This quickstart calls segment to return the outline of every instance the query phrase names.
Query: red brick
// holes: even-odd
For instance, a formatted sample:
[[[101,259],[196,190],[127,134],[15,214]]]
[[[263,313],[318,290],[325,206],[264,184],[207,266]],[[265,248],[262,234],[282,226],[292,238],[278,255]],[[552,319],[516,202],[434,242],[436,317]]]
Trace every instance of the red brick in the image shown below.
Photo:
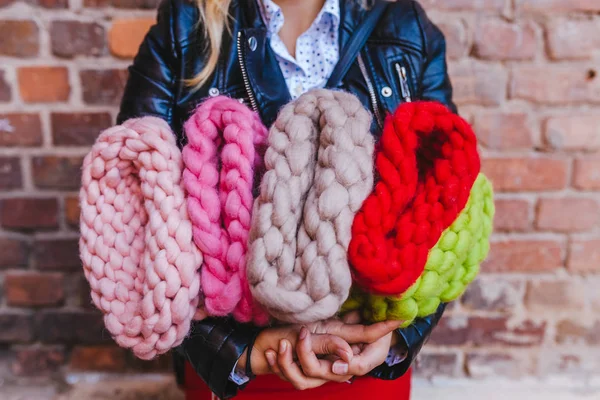
[[[0,343],[24,343],[32,341],[34,339],[34,335],[31,315],[23,313],[9,312],[0,312],[0,332]]]
[[[561,232],[569,232],[586,231],[595,227],[598,223],[600,215],[600,206],[596,200],[589,198],[565,197],[561,198],[540,198],[537,209],[536,225],[539,230],[549,230]]]
[[[103,27],[96,23],[92,23],[76,21],[53,21],[50,29],[51,45],[53,54],[60,57],[73,57],[78,55],[89,56],[99,56],[104,54],[106,49],[105,38],[105,31]]]
[[[516,5],[518,10],[529,11],[538,11],[546,14],[551,13],[556,13],[574,11],[600,11],[600,4],[595,0],[516,0]]]
[[[84,347],[78,346],[73,349],[69,364],[70,369],[86,371],[105,371],[116,372],[123,371],[126,367],[126,351],[121,348],[113,346],[98,346]]]
[[[22,188],[22,176],[20,162],[17,157],[0,157],[0,191],[6,191],[14,189]]]
[[[101,314],[97,312],[62,310],[42,310],[36,316],[36,326],[37,334],[41,341],[45,343],[63,343],[94,344],[106,342],[111,340],[109,334],[106,332]],[[69,330],[64,328],[69,326]]]
[[[434,345],[447,346],[454,346],[463,345],[468,342],[468,332],[469,326],[468,317],[463,315],[449,315],[443,317],[439,322],[436,328],[432,332],[429,342]]]
[[[567,115],[569,116],[554,117],[547,120],[545,124],[544,137],[546,147],[551,149],[566,150],[580,150],[591,151],[600,149],[600,115]]]
[[[452,20],[454,21],[442,22],[437,25],[444,34],[446,41],[447,57],[450,59],[458,59],[467,55],[469,50],[467,39],[467,35],[464,23],[459,20]]]
[[[34,21],[22,20],[5,20],[0,22],[0,35],[3,39],[0,43],[0,56],[25,57],[35,57],[39,51],[39,29]]]
[[[560,18],[561,19],[555,19],[547,26],[547,37],[550,56],[554,59],[586,59],[590,57],[594,51],[600,49],[600,22],[597,18],[589,20]]]
[[[434,8],[446,10],[478,10],[495,11],[499,12],[503,10],[505,4],[504,0],[488,0],[484,1],[476,0],[420,0],[419,2],[426,8]]]
[[[487,279],[479,278],[468,287],[462,298],[463,305],[469,309],[487,311],[497,311],[502,312],[514,310],[522,301],[522,294],[524,291],[524,286],[522,282],[510,281],[499,279]]]
[[[6,147],[19,146],[26,147],[39,146],[43,143],[41,123],[39,116],[35,114],[17,113],[12,113],[8,114],[0,114],[0,147]]]
[[[490,113],[476,114],[474,120],[473,127],[480,143],[485,147],[491,149],[503,150],[522,149],[529,149],[533,147],[533,133],[531,124],[526,113],[512,113],[496,112]]]
[[[597,66],[588,64],[571,64],[567,66],[530,66],[516,67],[513,71],[513,80],[511,86],[511,98],[526,100],[541,104],[559,105],[564,104],[600,103],[600,79]]]
[[[567,184],[567,164],[566,160],[542,157],[535,158],[490,158],[482,161],[482,170],[492,182],[496,191],[500,192],[507,191],[542,191],[559,190],[565,188]]]
[[[61,146],[89,146],[93,144],[101,132],[112,125],[112,117],[107,113],[53,113],[51,116],[51,121],[53,140],[53,144]]]
[[[121,99],[123,90],[127,79],[127,71],[123,70],[85,70],[80,72],[80,77],[82,85],[83,95],[83,99],[85,103],[93,105],[118,105]]]
[[[113,55],[120,58],[132,58],[137,54],[139,47],[151,26],[156,23],[156,18],[130,18],[128,19],[118,19],[114,21],[108,36],[110,50]]]
[[[13,373],[18,376],[29,376],[33,377],[44,376],[48,376],[56,373],[59,368],[65,363],[65,359],[64,350],[60,348],[49,348],[34,347],[30,348],[21,348],[16,350],[16,360],[12,367]]]
[[[471,104],[487,106],[492,106],[501,104],[506,97],[508,81],[508,76],[506,70],[498,65],[483,64],[470,61],[465,61],[458,63],[449,63],[449,73],[453,83],[454,91],[454,100],[457,104],[464,105]]]
[[[79,227],[80,212],[79,201],[78,197],[67,197],[65,200],[65,212],[66,220],[67,224],[73,227]]]
[[[42,240],[36,241],[33,247],[34,258],[36,268],[43,270],[66,270],[79,271],[81,267],[79,256],[78,239],[54,239],[52,240]]]
[[[573,186],[582,190],[595,190],[600,189],[600,157],[582,157],[575,160]]]
[[[582,325],[580,321],[563,320],[557,324],[556,331],[556,339],[558,344],[586,344],[590,346],[596,346],[600,345],[600,320],[593,323]]]
[[[132,9],[155,9],[159,4],[161,0],[84,0],[84,5],[87,7],[103,7],[112,6],[117,8]]]
[[[0,254],[0,268],[4,268],[8,267],[11,268],[15,267],[26,266],[28,262],[28,246],[23,240],[0,237]]]
[[[567,280],[551,281],[539,281],[529,282],[526,295],[526,304],[531,310],[538,311],[546,311],[550,309],[555,312],[562,311],[580,311],[585,305],[585,291],[583,287],[576,282]]]
[[[21,97],[26,103],[55,102],[63,102],[68,100],[70,92],[70,85],[68,79],[68,70],[63,67],[20,67],[17,71],[18,81]]]
[[[447,377],[456,376],[458,369],[458,356],[454,353],[420,353],[414,365],[414,372],[416,377],[428,379],[445,376]]]
[[[73,190],[79,189],[81,181],[81,168],[83,160],[81,157],[42,156],[42,157],[32,157],[32,170],[33,180],[36,187],[44,189],[50,189]]]
[[[33,198],[12,198],[0,200],[0,224],[5,228],[14,229],[58,228],[58,204],[56,199],[46,198],[47,199]]]
[[[562,258],[563,246],[560,241],[548,240],[537,240],[524,239],[520,240],[495,241],[491,243],[491,250],[488,259],[482,264],[482,271],[489,272],[550,272],[560,268],[563,264]]]
[[[11,100],[12,96],[12,91],[5,77],[5,72],[0,70],[0,102],[8,102]]]
[[[54,273],[20,272],[7,272],[5,276],[4,283],[5,296],[8,304],[12,306],[22,306],[26,307],[31,306],[45,306],[58,305],[62,303],[64,299],[64,291],[63,278],[62,274]]]
[[[495,18],[488,18],[479,20],[474,37],[474,49],[475,55],[482,59],[491,60],[523,60],[532,59],[535,55],[537,44],[535,24],[530,21],[519,23],[511,23]]]
[[[600,273],[600,239],[592,239],[588,240],[582,239],[575,239],[570,244],[569,253],[567,261],[567,266],[570,271],[577,273]]]
[[[494,231],[527,231],[531,230],[532,224],[532,219],[530,211],[530,205],[527,200],[515,199],[495,199],[495,206]]]
[[[505,377],[514,378],[519,378],[530,375],[534,372],[530,358],[523,355],[519,356],[505,352],[501,353],[496,352],[490,353],[469,352],[466,356],[466,371],[469,376],[476,379]]]
[[[541,345],[546,329],[546,322],[536,322],[529,320],[517,321],[519,322],[511,321],[504,317],[470,317],[468,325],[468,342],[478,346],[501,345],[517,347]]]

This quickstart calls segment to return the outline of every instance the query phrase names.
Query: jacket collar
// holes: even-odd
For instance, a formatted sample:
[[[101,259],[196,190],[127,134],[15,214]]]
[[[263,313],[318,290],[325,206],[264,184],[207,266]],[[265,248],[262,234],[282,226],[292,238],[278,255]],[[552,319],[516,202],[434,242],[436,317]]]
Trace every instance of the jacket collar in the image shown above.
[[[259,106],[259,111],[264,122],[270,126],[275,119],[278,112],[283,106],[291,101],[291,96],[275,55],[268,43],[267,27],[262,17],[258,0],[238,0],[239,13],[236,17],[240,24],[241,43],[247,75],[252,90]],[[339,37],[340,43],[340,49],[342,49],[359,23],[364,17],[365,11],[357,0],[340,0],[340,12],[341,16]]]

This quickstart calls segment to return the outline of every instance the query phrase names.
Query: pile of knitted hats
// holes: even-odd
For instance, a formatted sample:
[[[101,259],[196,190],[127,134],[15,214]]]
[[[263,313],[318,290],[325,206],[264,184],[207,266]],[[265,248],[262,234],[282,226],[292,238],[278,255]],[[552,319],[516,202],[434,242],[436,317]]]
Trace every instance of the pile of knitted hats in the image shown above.
[[[354,95],[338,91],[312,90],[284,107],[268,133],[258,116],[238,101],[221,96],[202,102],[184,126],[187,143],[181,152],[167,123],[151,116],[131,120],[103,132],[84,161],[81,193],[81,256],[94,303],[104,314],[105,325],[119,345],[131,349],[140,358],[149,359],[180,344],[188,333],[193,319],[230,315],[238,321],[263,325],[273,321],[305,323],[326,319],[341,311],[359,309],[369,322],[395,318],[408,325],[417,317],[434,313],[439,303],[456,299],[474,278],[487,252],[493,214],[492,190],[488,180],[481,174],[475,136],[467,123],[438,103],[423,102],[402,104],[388,119],[376,150],[370,130],[371,117]]]

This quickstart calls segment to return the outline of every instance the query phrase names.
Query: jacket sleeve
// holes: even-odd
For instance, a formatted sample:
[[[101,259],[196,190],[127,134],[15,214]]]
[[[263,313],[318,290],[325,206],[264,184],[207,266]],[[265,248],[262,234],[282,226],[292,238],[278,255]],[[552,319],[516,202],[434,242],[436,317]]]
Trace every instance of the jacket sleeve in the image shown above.
[[[151,27],[140,47],[132,65],[128,69],[128,78],[123,95],[117,120],[119,124],[128,119],[147,115],[159,117],[172,124],[173,112],[175,100],[176,85],[178,81],[177,67],[178,61],[175,51],[173,31],[176,4],[174,0],[163,0],[158,9],[157,23]]]
[[[447,69],[445,39],[440,29],[431,22],[418,2],[414,1],[414,5],[417,21],[420,26],[425,51],[420,100],[440,101],[456,113],[457,108],[452,99],[452,87]],[[373,370],[371,375],[383,379],[395,379],[403,375],[409,369],[422,347],[441,318],[445,309],[446,305],[442,303],[438,308],[436,313],[425,318],[417,319],[413,324],[406,328],[397,330],[402,343],[406,346],[407,354],[405,359],[400,363],[390,367],[385,363]]]
[[[432,23],[417,1],[413,2],[419,25],[422,33],[425,52],[425,62],[423,70],[421,99],[441,102],[447,106],[456,114],[457,108],[452,99],[453,90],[448,73],[446,57],[446,43],[444,35],[438,27]]]
[[[231,319],[210,318],[193,324],[190,334],[176,350],[177,356],[189,362],[196,373],[204,380],[215,395],[221,399],[233,398],[244,385],[238,385],[229,378],[238,360],[247,347],[251,345],[261,329],[248,324],[240,324]]]
[[[149,115],[162,118],[173,127],[176,123],[174,116],[178,88],[180,84],[180,59],[177,55],[180,41],[177,22],[179,18],[190,18],[190,13],[182,7],[190,7],[182,0],[163,0],[158,11],[157,23],[152,27],[142,43],[129,71],[129,75],[116,123],[121,123],[128,119]],[[249,344],[253,342],[258,330],[252,327],[238,324],[231,320],[219,318],[208,318],[200,322],[195,322],[189,335],[174,354],[176,374],[179,382],[183,383],[183,360],[188,360],[199,375],[219,398],[226,399],[235,396],[239,387],[228,379],[238,360]]]

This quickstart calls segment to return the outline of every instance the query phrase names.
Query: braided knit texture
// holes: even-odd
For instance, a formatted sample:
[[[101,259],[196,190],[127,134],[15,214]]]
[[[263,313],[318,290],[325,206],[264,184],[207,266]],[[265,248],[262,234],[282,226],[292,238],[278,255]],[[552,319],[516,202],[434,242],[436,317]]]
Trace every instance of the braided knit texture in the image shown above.
[[[379,178],[374,190],[365,201],[353,224],[349,255],[355,283],[368,293],[384,295],[397,295],[406,292],[423,273],[429,251],[438,241],[441,235],[456,219],[467,203],[471,189],[480,170],[480,163],[475,136],[468,123],[441,104],[433,102],[404,103],[386,120],[376,159],[376,168]]]
[[[493,193],[491,183],[483,174],[479,174],[466,206],[450,227],[443,233],[435,246],[430,250],[424,272],[410,288],[400,296],[381,296],[368,294],[358,288],[353,288],[350,298],[345,303],[341,311],[360,309],[366,321],[377,322],[387,320],[404,320],[403,326],[409,326],[416,317],[424,317],[435,313],[440,303],[453,301],[459,297],[478,274],[480,263],[486,258],[489,251],[489,243],[494,215]]]
[[[192,226],[187,213],[181,179],[182,160],[174,135],[165,121],[151,116],[127,121],[102,133],[84,160],[80,196],[81,213],[80,230],[80,254],[86,278],[90,284],[93,303],[103,312],[106,328],[120,346],[131,349],[138,358],[150,359],[180,344],[188,332],[200,299],[200,282],[198,269],[202,262],[202,256],[192,239]]]
[[[326,319],[335,314],[348,296],[352,281],[347,258],[347,250],[351,237],[351,227],[355,214],[372,189],[374,144],[370,131],[371,118],[355,96],[347,93],[322,89],[308,92],[283,108],[269,133],[268,146],[265,156],[266,172],[261,181],[259,197],[255,200],[251,231],[248,264],[248,277],[254,298],[264,305],[272,316],[282,321],[304,323]]]
[[[261,164],[260,149],[264,147],[267,132],[258,115],[236,100],[221,95],[203,102],[183,127],[189,142],[183,149],[184,170],[183,179],[188,196],[187,207],[193,226],[194,241],[203,254],[204,262],[201,271],[201,279],[206,311],[213,316],[225,316],[232,313],[235,319],[241,322],[254,322],[261,325],[268,322],[268,314],[253,303],[249,286],[246,277],[246,255],[253,203],[254,168]]]

